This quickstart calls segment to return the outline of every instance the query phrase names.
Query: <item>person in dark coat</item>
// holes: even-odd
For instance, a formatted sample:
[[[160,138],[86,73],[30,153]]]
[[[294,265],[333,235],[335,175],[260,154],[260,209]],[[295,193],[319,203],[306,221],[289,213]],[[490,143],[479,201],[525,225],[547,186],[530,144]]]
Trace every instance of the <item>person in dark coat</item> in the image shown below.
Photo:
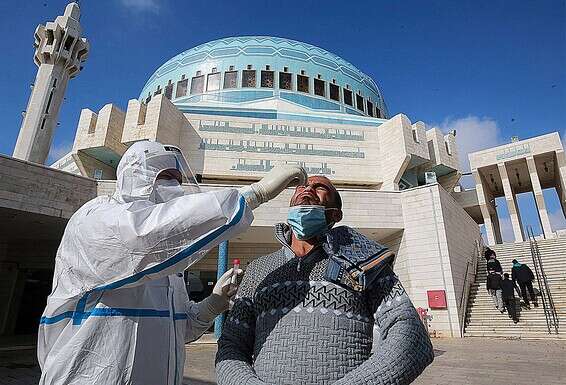
[[[533,302],[535,307],[538,306],[532,283],[534,279],[534,275],[531,269],[525,264],[521,264],[515,259],[511,262],[513,263],[512,272],[512,279],[513,283],[518,283],[522,296],[524,302],[526,307],[530,310],[530,306],[529,297]],[[529,293],[529,296],[527,296],[527,289]]]
[[[501,285],[501,275],[495,272],[490,272],[487,277],[486,284],[486,288],[490,294],[494,302],[496,308],[502,313],[505,312],[503,303]]]
[[[505,308],[506,308],[510,318],[512,318],[515,324],[519,322],[516,310],[515,296],[514,295],[516,289],[520,296],[520,294],[518,289],[513,281],[509,279],[509,274],[505,272],[503,279],[500,284],[502,293],[502,297]]]
[[[496,272],[500,274],[504,273],[503,272],[502,267],[500,263],[497,259],[496,257],[496,253],[491,249],[490,248],[486,248],[484,255],[486,259],[487,263],[487,269],[488,273],[491,272]]]

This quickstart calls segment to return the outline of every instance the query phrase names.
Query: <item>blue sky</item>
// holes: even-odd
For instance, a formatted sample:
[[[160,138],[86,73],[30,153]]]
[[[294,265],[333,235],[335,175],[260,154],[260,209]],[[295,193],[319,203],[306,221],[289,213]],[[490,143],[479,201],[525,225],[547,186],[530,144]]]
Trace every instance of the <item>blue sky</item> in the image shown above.
[[[566,127],[566,8],[564,0],[514,1],[290,1],[254,1],[82,0],[81,5],[84,34],[91,43],[90,56],[82,73],[70,82],[61,112],[50,160],[64,154],[71,146],[81,108],[99,109],[110,101],[125,109],[128,99],[137,98],[145,82],[156,68],[171,57],[198,44],[217,38],[236,35],[275,35],[300,40],[322,47],[343,57],[371,76],[381,85],[391,113],[405,113],[413,121],[420,120],[446,129],[457,127],[462,160],[465,153],[507,142],[512,135],[524,138],[554,131],[563,134]],[[29,1],[8,1],[0,3],[0,32],[3,37],[3,59],[0,63],[0,123],[3,130],[0,152],[11,155],[36,70],[33,60],[33,32],[37,24],[50,20],[63,11],[66,1],[33,0]],[[554,192],[548,190],[545,194],[555,225],[566,227]],[[524,223],[537,225],[530,197],[520,197]]]

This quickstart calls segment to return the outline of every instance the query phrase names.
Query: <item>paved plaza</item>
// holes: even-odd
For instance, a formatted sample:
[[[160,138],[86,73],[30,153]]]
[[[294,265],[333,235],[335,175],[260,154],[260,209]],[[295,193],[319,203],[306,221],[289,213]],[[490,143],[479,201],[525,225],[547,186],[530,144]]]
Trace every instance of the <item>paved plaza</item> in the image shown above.
[[[492,385],[566,385],[566,341],[539,341],[483,339],[468,338],[466,339],[433,339],[436,357],[434,362],[414,384],[419,385],[453,385],[457,384]],[[15,351],[0,351],[0,385],[34,385],[38,383],[39,371],[35,361],[35,352],[28,348]],[[209,385],[216,384],[214,373],[214,357],[216,350],[216,344],[193,344],[187,347],[187,362],[191,364],[185,366],[185,378],[184,385]]]

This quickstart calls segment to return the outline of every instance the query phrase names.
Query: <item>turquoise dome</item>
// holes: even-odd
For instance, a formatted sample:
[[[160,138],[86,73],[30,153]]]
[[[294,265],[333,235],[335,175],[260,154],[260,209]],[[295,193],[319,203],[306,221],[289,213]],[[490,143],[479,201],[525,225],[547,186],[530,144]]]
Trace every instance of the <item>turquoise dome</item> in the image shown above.
[[[321,48],[306,43],[283,38],[263,36],[243,36],[225,38],[205,43],[180,53],[159,67],[146,83],[140,95],[140,100],[147,101],[157,94],[163,93],[182,111],[202,104],[219,106],[252,108],[255,102],[283,100],[308,111],[340,113],[382,118],[388,118],[388,111],[381,92],[374,80],[342,58]]]

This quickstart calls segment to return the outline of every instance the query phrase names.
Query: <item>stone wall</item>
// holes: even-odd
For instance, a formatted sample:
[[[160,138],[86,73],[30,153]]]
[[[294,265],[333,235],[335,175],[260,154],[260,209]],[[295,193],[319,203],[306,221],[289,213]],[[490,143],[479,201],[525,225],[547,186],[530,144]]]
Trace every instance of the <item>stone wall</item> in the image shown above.
[[[432,317],[429,328],[440,336],[458,337],[460,328],[458,309],[461,292],[463,269],[473,251],[474,244],[470,239],[479,239],[480,235],[477,225],[441,186],[435,184],[407,190],[401,192],[404,222],[404,230],[400,240],[395,240],[399,245],[395,266],[395,270],[416,307],[428,308],[427,290],[446,290],[448,310],[430,310],[429,313]]]
[[[11,209],[56,217],[69,218],[82,204],[96,196],[96,181],[69,173],[57,170],[44,166],[0,155],[0,208]]]

